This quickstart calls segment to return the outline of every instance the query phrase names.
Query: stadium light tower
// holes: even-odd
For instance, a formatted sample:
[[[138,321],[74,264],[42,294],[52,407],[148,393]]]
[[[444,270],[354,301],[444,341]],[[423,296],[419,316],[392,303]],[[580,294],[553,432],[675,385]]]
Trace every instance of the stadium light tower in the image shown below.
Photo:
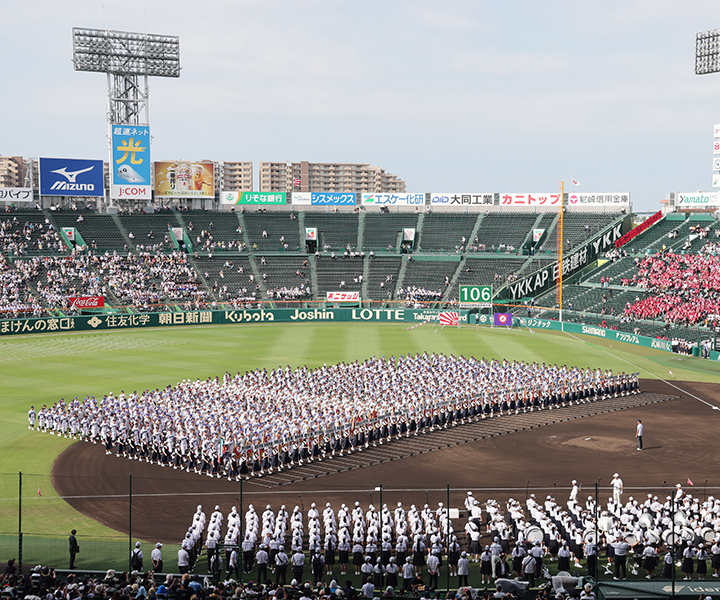
[[[76,71],[100,72],[107,74],[108,94],[108,105],[107,112],[108,122],[116,124],[149,124],[148,109],[148,96],[149,92],[148,77],[153,76],[178,78],[180,74],[179,37],[173,36],[78,28],[73,28],[73,63]]]
[[[173,36],[78,28],[73,28],[73,61],[75,70],[105,73],[107,78],[107,111],[110,181],[109,200],[148,200],[152,199],[149,115],[149,89],[148,78],[152,76],[178,78],[180,74],[179,37]]]
[[[714,29],[700,32],[696,34],[695,70],[695,74],[699,75],[720,72],[720,29]]]

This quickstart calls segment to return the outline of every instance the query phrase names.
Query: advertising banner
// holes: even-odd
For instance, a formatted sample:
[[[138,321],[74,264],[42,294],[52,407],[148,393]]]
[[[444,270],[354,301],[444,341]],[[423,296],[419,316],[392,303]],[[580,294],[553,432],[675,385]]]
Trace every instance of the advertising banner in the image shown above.
[[[716,192],[692,192],[690,193],[678,193],[677,195],[676,206],[684,207],[699,206],[720,206],[720,193]]]
[[[39,158],[40,194],[44,196],[69,196],[100,197],[104,196],[104,176],[102,160],[67,159],[53,158]]]
[[[583,206],[600,208],[605,207],[627,208],[630,203],[630,193],[567,193],[567,205],[570,207]]]
[[[201,310],[197,311],[130,314],[106,314],[90,316],[58,317],[0,320],[0,335],[12,335],[36,333],[79,331],[117,330],[140,327],[159,327],[216,324],[272,323],[276,322],[295,323],[311,321],[423,323],[428,322],[439,323],[441,311],[434,309],[419,309],[391,308],[381,309],[359,308],[330,308],[324,309],[310,308],[304,309],[296,309]],[[467,323],[467,311],[459,311],[459,323]]]
[[[150,135],[148,126],[136,125],[123,125],[116,124],[111,125],[112,161],[110,172],[111,176],[111,194],[113,199],[122,199],[131,198],[148,200],[152,198],[152,165],[150,157]]]
[[[23,203],[28,202],[28,203],[33,201],[33,192],[32,188],[6,187],[0,187],[0,201],[9,202],[19,202]]]
[[[215,194],[214,171],[214,164],[210,162],[175,161],[171,162],[154,162],[155,194],[157,198],[183,198],[192,197],[213,199]]]
[[[620,247],[631,240],[657,222],[663,217],[662,211],[659,211],[622,236],[621,238],[615,241],[615,246],[619,248]]]
[[[713,154],[716,155],[720,154],[720,140],[714,140],[713,143]]]
[[[720,158],[713,158],[713,171],[720,171]]]
[[[305,241],[317,241],[318,238],[317,233],[317,228],[306,228],[305,231]]]
[[[93,297],[69,297],[70,306],[77,309],[96,308],[104,307],[104,296],[95,296]]]
[[[439,314],[439,321],[442,326],[457,326],[459,323],[460,314],[456,311],[446,311]]]
[[[309,192],[293,192],[291,196],[291,203],[294,205],[308,206],[312,204],[312,194]]]
[[[332,292],[326,292],[326,300],[329,302],[358,302],[360,299],[360,291],[352,291],[344,292],[334,291]]]
[[[434,206],[465,206],[469,205],[488,206],[495,204],[494,193],[431,193],[430,198],[430,204]]]
[[[75,241],[76,233],[76,228],[74,227],[64,227],[63,226],[62,231],[65,235],[69,241]]]
[[[221,192],[221,203],[232,205],[286,205],[286,192],[244,192],[233,191],[231,192]]]
[[[311,205],[356,205],[356,193],[321,193],[311,192]]]
[[[539,207],[548,209],[553,208],[559,208],[561,205],[561,197],[560,193],[501,193],[499,196],[499,205],[507,207]]]
[[[396,205],[400,206],[417,205],[425,205],[425,193],[399,193],[395,194],[389,193],[362,193],[362,205],[377,205],[381,206]]]
[[[533,242],[537,243],[542,237],[545,232],[545,229],[541,228],[535,228],[534,230],[533,228],[532,238]]]
[[[499,326],[503,326],[512,327],[513,317],[512,313],[499,313],[495,312],[493,316],[493,325],[497,327]]]
[[[720,138],[720,124],[715,124],[713,128],[713,137],[716,138]]]

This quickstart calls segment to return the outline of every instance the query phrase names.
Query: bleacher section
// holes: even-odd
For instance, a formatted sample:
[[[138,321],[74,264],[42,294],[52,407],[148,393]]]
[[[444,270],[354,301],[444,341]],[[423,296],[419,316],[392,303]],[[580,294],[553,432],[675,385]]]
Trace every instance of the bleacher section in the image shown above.
[[[78,222],[78,213],[59,213],[52,213],[51,218],[58,230],[63,227],[75,227],[87,245],[99,252],[110,251],[116,251],[120,252],[127,251],[127,241],[113,215],[101,214],[83,214],[83,222]]]
[[[140,214],[119,216],[119,220],[135,248],[153,248],[166,252],[172,252],[175,248],[169,237],[169,228],[182,226],[175,211],[157,214],[145,215]]]
[[[57,255],[65,253],[67,247],[61,238],[57,229],[51,231],[46,215],[40,212],[35,211],[31,212],[17,212],[0,215],[0,251],[8,256],[37,255]]]
[[[573,248],[581,244],[601,231],[622,217],[616,213],[565,213],[563,217],[563,237],[566,243],[566,248]],[[557,249],[557,225],[548,236],[540,251],[554,253]]]
[[[358,224],[359,218],[356,213],[331,213],[307,212],[304,216],[304,228],[316,227],[318,231],[318,248],[323,250],[342,251],[348,247],[358,249]]]
[[[298,220],[290,218],[291,213],[250,213],[246,212],[240,215],[241,222],[243,222],[248,236],[251,241],[251,249],[260,252],[267,252],[288,251],[295,252],[301,250]]]
[[[43,314],[67,315],[69,296],[104,295],[111,310],[173,310],[177,306],[254,306],[270,301],[274,307],[323,302],[327,291],[361,291],[363,302],[398,302],[421,306],[455,305],[459,285],[493,285],[496,291],[511,278],[523,277],[554,262],[556,213],[399,213],[302,212],[292,216],[287,212],[210,212],[200,211],[113,215],[74,211],[9,211],[0,215],[0,247],[6,292],[0,296],[0,314],[14,317]],[[665,314],[650,320],[637,320],[623,313],[627,305],[657,294],[640,288],[622,286],[635,275],[637,256],[667,250],[699,252],[707,242],[718,243],[715,233],[720,227],[708,214],[680,215],[672,213],[623,246],[621,252],[609,252],[600,266],[563,286],[564,318],[588,324],[613,326],[644,335],[698,339],[698,328],[665,323]],[[574,247],[623,217],[619,214],[565,214],[565,235]],[[512,309],[517,315],[557,319],[556,292],[553,288],[529,304]],[[58,234],[63,227],[75,227],[89,247],[88,252],[71,255]],[[193,254],[178,254],[169,238],[168,227],[183,227],[193,243]],[[541,255],[529,256],[523,245],[535,227],[549,232]],[[315,255],[305,254],[303,228],[317,227],[320,251]],[[417,243],[410,257],[401,253],[401,235],[403,228],[416,228]],[[365,255],[343,256],[348,245],[352,253],[362,250]]]
[[[395,291],[402,262],[402,257],[389,257],[377,256],[368,260],[368,272],[367,291],[369,298],[373,300],[383,301],[394,299],[395,295]]]
[[[265,274],[264,284],[267,290],[273,292],[271,299],[277,300],[279,290],[281,298],[294,299],[286,290],[312,289],[311,283],[310,257],[302,255],[288,255],[284,256],[274,255],[257,257],[254,259],[261,278]],[[301,299],[309,299],[308,295],[302,295]],[[268,293],[263,299],[271,297]]]
[[[401,233],[404,228],[417,228],[418,216],[413,213],[392,213],[388,214],[376,213],[370,213],[365,215],[364,234],[362,244],[363,250],[367,251],[371,250],[375,252],[384,251],[396,252],[401,238]]]
[[[631,275],[635,270],[635,257],[629,256],[614,261],[610,261],[601,266],[588,277],[587,281],[593,283],[600,283],[601,278],[610,278],[611,284],[619,285],[622,278]]]
[[[363,264],[363,259],[358,257],[348,258],[330,258],[326,256],[321,256],[316,259],[317,289],[318,298],[324,298],[327,291],[361,291],[362,286]]]
[[[528,233],[537,219],[537,215],[533,213],[489,213],[483,217],[477,236],[480,252],[508,252],[507,245],[515,249],[508,251],[514,253],[518,252]]]
[[[459,264],[457,261],[445,261],[423,260],[414,259],[407,262],[405,273],[400,285],[405,289],[411,286],[421,287],[430,290],[444,292],[446,291],[446,277],[451,281]]]
[[[424,216],[421,235],[419,243],[419,249],[428,252],[459,252],[461,247],[467,247],[472,232],[479,217],[475,214],[429,213]]]
[[[195,211],[197,212],[180,214],[184,229],[192,244],[194,251],[205,252],[231,251],[236,252],[244,249],[240,223],[235,213],[212,213]]]
[[[623,249],[629,253],[635,253],[649,251],[652,253],[660,249],[663,244],[670,245],[675,241],[667,237],[671,231],[682,228],[687,229],[687,222],[665,218],[658,222],[623,246]]]
[[[194,259],[195,269],[212,292],[215,299],[221,301],[252,297],[255,293],[258,283],[250,280],[253,273],[249,256],[242,255],[229,258],[222,257],[210,259],[201,257]]]

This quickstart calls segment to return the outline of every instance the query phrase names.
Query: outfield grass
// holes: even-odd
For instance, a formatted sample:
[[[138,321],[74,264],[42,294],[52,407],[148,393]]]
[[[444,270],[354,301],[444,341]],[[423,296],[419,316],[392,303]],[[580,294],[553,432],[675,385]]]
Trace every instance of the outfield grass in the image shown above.
[[[0,424],[0,534],[17,533],[18,471],[28,474],[23,477],[23,531],[64,537],[72,526],[82,530],[87,538],[111,539],[118,534],[74,510],[53,492],[49,475],[54,458],[73,441],[28,431],[26,414],[31,405],[51,404],[62,397],[66,399],[167,386],[186,378],[205,378],[232,372],[288,365],[320,365],[384,355],[400,355],[425,351],[595,367],[630,372],[640,370],[642,377],[720,382],[720,365],[708,361],[596,338],[552,332],[467,327],[438,330],[431,324],[405,331],[406,324],[305,323],[299,324],[216,326],[4,338],[0,342],[0,368],[2,420]]]

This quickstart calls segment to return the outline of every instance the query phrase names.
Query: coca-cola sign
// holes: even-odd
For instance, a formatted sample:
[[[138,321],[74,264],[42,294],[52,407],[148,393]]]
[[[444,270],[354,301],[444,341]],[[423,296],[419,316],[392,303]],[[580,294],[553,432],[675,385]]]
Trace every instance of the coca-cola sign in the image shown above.
[[[78,309],[95,308],[104,307],[104,296],[95,296],[93,297],[69,297],[70,306]]]

